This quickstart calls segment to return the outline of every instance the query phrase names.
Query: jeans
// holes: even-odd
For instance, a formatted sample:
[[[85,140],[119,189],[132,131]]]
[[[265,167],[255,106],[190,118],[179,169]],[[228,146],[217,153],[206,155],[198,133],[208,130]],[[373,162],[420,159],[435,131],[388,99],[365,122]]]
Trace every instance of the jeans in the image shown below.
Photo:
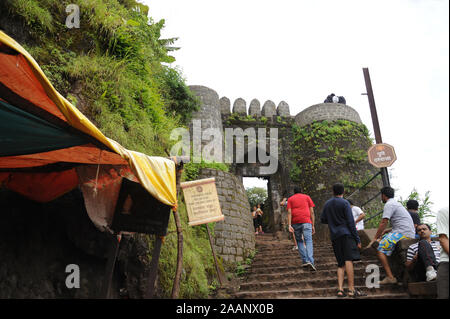
[[[314,265],[313,251],[312,230],[312,225],[308,223],[301,224],[292,224],[293,228],[298,247],[298,251],[303,263],[310,263]],[[305,249],[304,243],[307,245]],[[303,234],[303,239],[302,237]]]

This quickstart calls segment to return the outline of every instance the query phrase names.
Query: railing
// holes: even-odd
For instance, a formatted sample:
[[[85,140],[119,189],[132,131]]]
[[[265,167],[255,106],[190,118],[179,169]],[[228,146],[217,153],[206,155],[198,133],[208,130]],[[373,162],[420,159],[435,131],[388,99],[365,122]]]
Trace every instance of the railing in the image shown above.
[[[348,199],[362,190],[374,180],[375,180],[375,178],[382,174],[382,171],[381,170],[378,172],[368,180],[365,184],[354,191],[353,193],[346,197]],[[359,206],[362,208],[375,199],[382,193],[380,192],[377,193],[377,194],[365,202],[365,203]],[[367,222],[383,213],[383,210],[381,210],[381,211],[367,218],[364,218],[364,222]]]

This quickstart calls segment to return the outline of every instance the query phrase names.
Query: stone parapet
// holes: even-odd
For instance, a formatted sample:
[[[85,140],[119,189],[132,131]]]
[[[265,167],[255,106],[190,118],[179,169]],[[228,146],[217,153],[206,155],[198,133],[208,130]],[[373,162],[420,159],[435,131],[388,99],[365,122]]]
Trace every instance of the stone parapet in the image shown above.
[[[301,127],[312,123],[316,121],[321,121],[325,120],[330,121],[343,120],[347,120],[361,124],[362,122],[358,113],[351,107],[343,104],[333,103],[324,103],[320,104],[317,104],[309,107],[296,115],[295,118],[296,124]]]

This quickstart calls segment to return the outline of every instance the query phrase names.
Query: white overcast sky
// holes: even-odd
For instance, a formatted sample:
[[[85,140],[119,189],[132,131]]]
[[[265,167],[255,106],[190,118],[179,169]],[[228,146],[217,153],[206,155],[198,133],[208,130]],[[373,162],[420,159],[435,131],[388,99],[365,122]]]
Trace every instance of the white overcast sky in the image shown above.
[[[421,195],[430,190],[434,211],[448,205],[449,177],[449,0],[358,0],[352,1],[338,0],[280,0],[276,1],[250,0],[140,0],[150,6],[149,15],[156,21],[165,18],[166,24],[162,38],[179,37],[174,46],[182,48],[174,54],[177,61],[172,66],[179,66],[189,85],[203,85],[214,89],[219,95],[228,97],[232,104],[239,96],[247,101],[247,108],[254,97],[262,104],[269,99],[277,104],[284,99],[289,105],[292,116],[310,106],[320,103],[331,93],[344,96],[348,105],[357,110],[366,126],[373,132],[367,96],[360,95],[366,91],[362,68],[369,67],[383,141],[394,146],[398,159],[389,170],[393,176],[391,184],[404,199],[415,186]]]

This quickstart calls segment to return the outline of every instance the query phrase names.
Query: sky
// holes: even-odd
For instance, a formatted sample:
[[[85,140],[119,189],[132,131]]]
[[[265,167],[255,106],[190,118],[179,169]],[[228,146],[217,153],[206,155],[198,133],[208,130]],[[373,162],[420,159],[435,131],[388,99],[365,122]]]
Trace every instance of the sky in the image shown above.
[[[398,160],[389,168],[391,184],[396,190],[396,198],[406,198],[414,187],[422,196],[430,190],[433,213],[448,204],[449,184],[449,0],[429,0],[358,0],[354,1],[338,0],[290,0],[267,1],[261,0],[139,0],[150,7],[149,16],[155,21],[166,19],[162,38],[178,38],[174,46],[181,48],[173,54],[176,59],[172,66],[180,69],[188,85],[203,85],[230,99],[232,104],[237,97],[246,100],[247,108],[254,97],[263,105],[267,99],[277,103],[284,101],[289,104],[292,116],[309,107],[322,102],[331,93],[344,96],[348,105],[355,109],[373,136],[373,128],[367,96],[360,94],[366,92],[362,68],[369,68],[383,142],[394,146]],[[246,181],[245,186],[258,185],[265,182],[258,183]]]

